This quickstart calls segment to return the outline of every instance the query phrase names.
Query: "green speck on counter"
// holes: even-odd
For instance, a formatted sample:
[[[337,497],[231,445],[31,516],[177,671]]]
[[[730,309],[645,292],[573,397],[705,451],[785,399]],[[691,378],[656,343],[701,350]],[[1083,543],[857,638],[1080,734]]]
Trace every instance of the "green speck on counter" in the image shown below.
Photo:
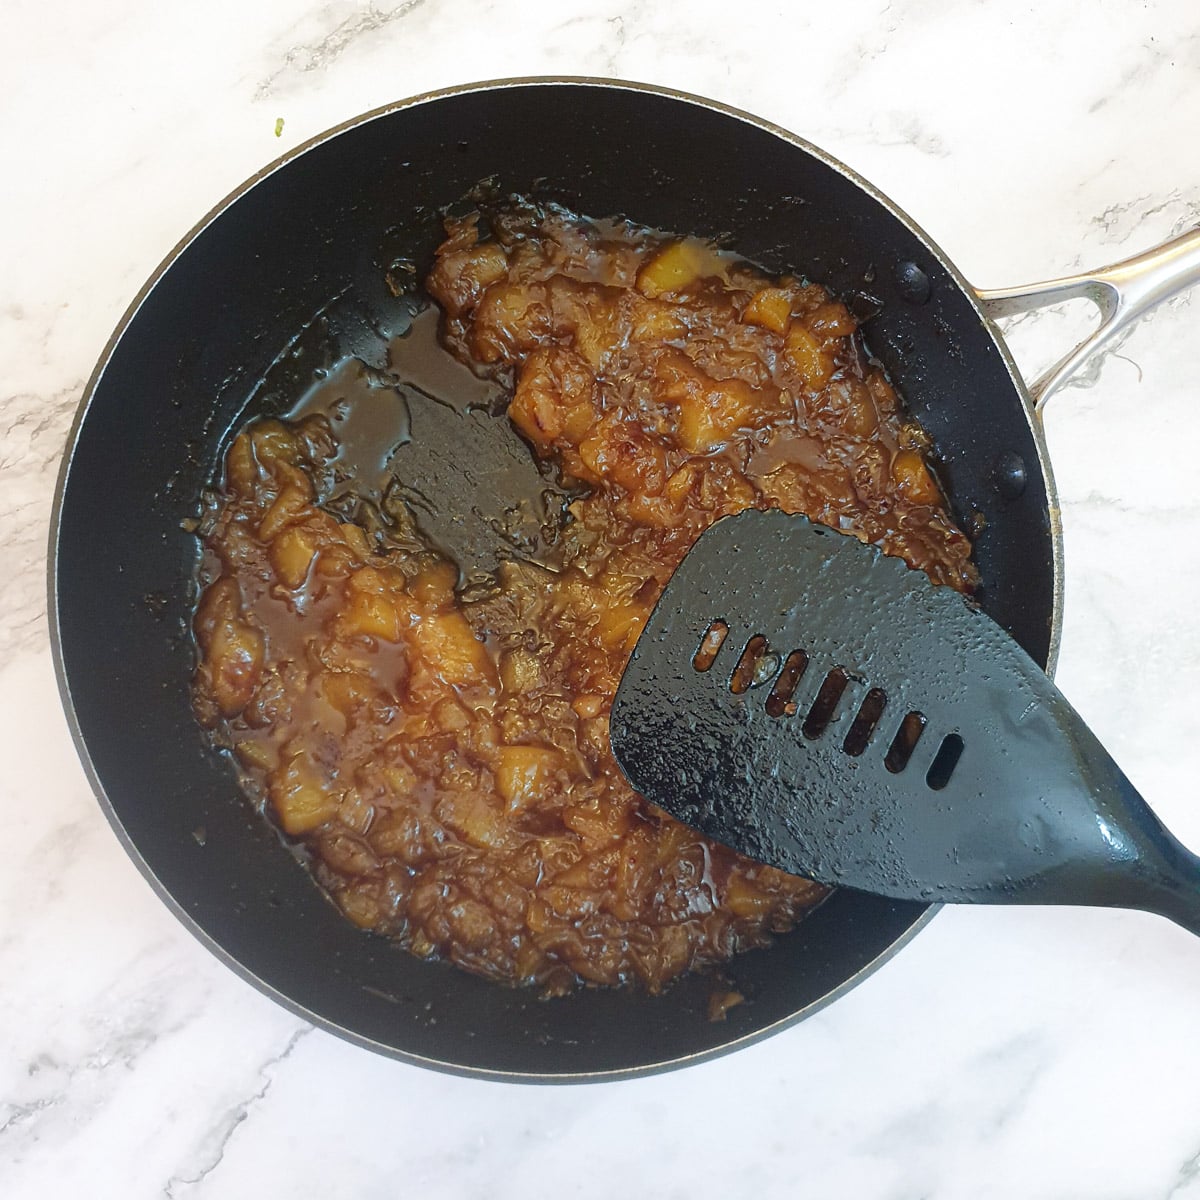
[[[277,138],[281,137],[284,126],[284,118],[278,117],[275,122],[274,129],[274,133]]]

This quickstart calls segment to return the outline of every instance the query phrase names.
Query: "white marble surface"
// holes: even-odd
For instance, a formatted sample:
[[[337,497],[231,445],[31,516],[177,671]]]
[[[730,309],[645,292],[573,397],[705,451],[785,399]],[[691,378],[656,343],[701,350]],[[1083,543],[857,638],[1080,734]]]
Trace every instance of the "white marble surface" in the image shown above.
[[[0,82],[0,799],[7,846],[0,874],[0,1197],[493,1197],[562,1196],[845,1196],[863,1200],[1200,1198],[1200,941],[1143,914],[1040,909],[947,911],[870,981],[816,1018],[740,1054],[669,1076],[561,1090],[447,1078],[376,1057],[305,1026],[220,966],[158,903],[106,826],[72,751],[51,673],[43,592],[44,548],[55,470],[74,404],[107,335],[147,274],[202,212],[280,151],[359,111],[432,87],[508,74],[585,73],[657,81],[739,104],[800,132],[865,173],[928,228],[974,282],[995,287],[1115,259],[1200,218],[1200,20],[1193,0],[842,0],[837,4],[695,0],[567,0],[543,6],[507,0],[267,0],[187,5],[144,0],[8,2],[0,15],[6,51]],[[1195,496],[1197,298],[1181,299],[1142,324],[1089,387],[1059,394],[1047,422],[1064,505],[1068,587],[1060,682],[1168,822],[1199,848],[1200,509]],[[1048,361],[1077,323],[1051,313],[1026,322],[1015,335],[1025,360]]]

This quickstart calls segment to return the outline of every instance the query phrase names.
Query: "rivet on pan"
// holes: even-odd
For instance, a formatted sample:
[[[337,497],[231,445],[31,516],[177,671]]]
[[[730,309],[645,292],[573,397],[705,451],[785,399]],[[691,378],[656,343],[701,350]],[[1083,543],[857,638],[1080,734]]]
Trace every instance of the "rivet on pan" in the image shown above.
[[[1016,499],[1024,492],[1027,482],[1027,469],[1022,456],[1013,451],[1005,451],[997,458],[993,472],[996,489],[1006,499]]]
[[[931,283],[926,273],[915,262],[905,261],[898,264],[895,271],[895,277],[901,297],[913,304],[922,305],[929,301],[931,294]]]

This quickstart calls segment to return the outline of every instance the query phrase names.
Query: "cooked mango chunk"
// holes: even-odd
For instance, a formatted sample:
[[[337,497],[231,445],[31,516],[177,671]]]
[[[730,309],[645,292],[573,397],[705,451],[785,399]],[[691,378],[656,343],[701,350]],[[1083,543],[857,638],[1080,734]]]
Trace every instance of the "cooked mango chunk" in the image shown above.
[[[681,446],[690,453],[706,454],[722,447],[736,430],[746,424],[756,410],[762,407],[766,389],[756,390],[740,378],[718,380],[711,378],[682,352],[675,351],[660,358],[656,366],[655,382],[661,399],[678,410],[677,436]]]
[[[286,529],[275,538],[269,550],[270,561],[281,581],[288,588],[299,588],[305,583],[317,551],[316,541],[311,532],[299,527],[292,527]]]
[[[614,418],[604,418],[579,445],[578,453],[583,465],[592,473],[594,478],[607,480],[630,491],[646,495],[657,495],[665,482],[666,458],[663,447],[633,423]]]
[[[282,769],[273,773],[270,780],[269,793],[274,810],[282,828],[291,835],[299,835],[315,829],[334,817],[339,809],[340,797],[330,786],[329,781],[307,752],[301,752],[290,759]]]
[[[437,807],[437,818],[470,844],[481,847],[497,844],[502,840],[505,827],[502,811],[486,794],[472,790],[449,793],[442,798]]]
[[[752,918],[764,915],[769,912],[774,903],[771,894],[759,888],[743,874],[732,874],[726,884],[722,904],[737,917]]]
[[[857,328],[857,323],[845,305],[839,301],[826,301],[813,310],[805,320],[809,329],[823,341],[847,336]]]
[[[437,607],[448,605],[454,600],[454,589],[458,579],[458,570],[452,563],[445,561],[433,561],[424,566],[411,581],[409,585],[409,592],[419,603]]]
[[[264,541],[270,542],[293,520],[311,510],[312,495],[311,488],[304,483],[290,482],[281,489],[277,498],[267,511],[258,527],[258,536]]]
[[[891,473],[899,491],[915,504],[931,505],[939,503],[941,498],[939,490],[919,452],[911,449],[898,451],[892,463]]]
[[[354,594],[340,621],[341,628],[348,636],[363,635],[391,642],[399,642],[403,631],[409,623],[408,614],[397,607],[393,596],[378,593],[359,592]]]
[[[814,391],[820,390],[827,384],[833,372],[834,364],[832,357],[821,345],[814,334],[800,322],[793,322],[785,335],[785,355],[808,388]]]
[[[236,437],[226,455],[225,464],[225,482],[236,494],[250,495],[259,474],[259,467],[254,455],[253,444],[249,432],[243,432]]]
[[[677,305],[662,301],[647,299],[640,302],[634,310],[631,332],[631,337],[637,341],[668,341],[685,336],[688,329],[687,312]]]
[[[223,577],[212,584],[205,592],[198,607],[195,627],[197,639],[205,656],[204,667],[212,697],[222,715],[228,717],[240,712],[251,700],[262,676],[266,646],[262,632],[247,622],[241,614],[239,586],[232,578]]]
[[[574,444],[583,438],[597,417],[593,401],[594,377],[585,359],[559,346],[532,353],[522,366],[508,414],[520,432],[538,449],[548,447],[561,438]]]
[[[649,616],[649,605],[632,602],[618,602],[600,611],[597,623],[597,632],[601,643],[607,650],[629,650],[634,646]]]
[[[640,268],[637,277],[637,287],[646,297],[657,298],[665,293],[678,291],[697,281],[712,267],[712,255],[702,245],[689,240],[668,243]]]
[[[238,761],[244,766],[267,770],[271,769],[276,763],[276,754],[274,748],[267,743],[248,739],[236,743],[233,749]]]
[[[319,689],[322,699],[348,720],[357,712],[381,698],[380,688],[368,674],[352,671],[325,672],[320,678]]]
[[[485,242],[477,245],[465,253],[463,265],[461,269],[461,277],[480,291],[505,276],[508,269],[508,261],[504,249],[494,242]]]
[[[621,804],[597,800],[586,804],[569,807],[563,811],[563,822],[566,827],[579,835],[591,846],[603,846],[625,836],[629,830],[630,822],[628,808]],[[612,854],[611,864],[606,865],[606,871],[616,868],[620,854]],[[557,877],[556,882],[569,883],[570,875]],[[599,879],[591,885],[599,884]]]
[[[751,385],[738,378],[712,383],[697,394],[691,395],[680,403],[678,435],[682,446],[691,453],[709,453],[723,446],[738,428],[744,426],[759,402]]]
[[[485,647],[476,637],[469,624],[459,611],[426,615],[411,626],[411,637],[419,653],[445,683],[458,686],[495,682],[495,669]]]
[[[522,807],[536,800],[551,779],[560,760],[559,754],[555,751],[540,747],[519,745],[500,747],[495,776],[497,788],[510,810]]]
[[[543,663],[536,652],[523,646],[518,646],[504,652],[500,658],[499,670],[501,683],[506,694],[513,696],[527,693],[543,681]]]
[[[791,316],[791,297],[785,290],[778,288],[765,288],[754,294],[742,314],[742,322],[769,329],[781,335],[786,333]]]

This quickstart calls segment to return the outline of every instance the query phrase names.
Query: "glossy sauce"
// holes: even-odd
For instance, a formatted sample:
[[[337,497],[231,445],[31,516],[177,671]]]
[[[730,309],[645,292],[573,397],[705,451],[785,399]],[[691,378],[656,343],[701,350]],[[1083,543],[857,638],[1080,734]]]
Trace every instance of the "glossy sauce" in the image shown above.
[[[796,510],[902,555],[938,582],[968,590],[976,580],[967,539],[953,524],[924,457],[924,435],[903,420],[894,391],[857,342],[855,318],[821,288],[796,279],[771,280],[739,259],[701,244],[520,203],[451,223],[426,285],[440,312],[443,350],[434,348],[432,308],[392,347],[386,374],[345,362],[286,421],[254,423],[230,445],[220,499],[204,530],[210,572],[194,626],[201,655],[195,690],[198,717],[237,756],[251,793],[287,834],[309,848],[316,877],[350,919],[424,956],[444,957],[491,978],[562,993],[581,982],[660,989],[682,972],[767,943],[825,894],[814,884],[753,863],[698,836],[637,796],[619,775],[608,745],[607,712],[624,664],[657,595],[697,534],[719,516],[751,506]]]

